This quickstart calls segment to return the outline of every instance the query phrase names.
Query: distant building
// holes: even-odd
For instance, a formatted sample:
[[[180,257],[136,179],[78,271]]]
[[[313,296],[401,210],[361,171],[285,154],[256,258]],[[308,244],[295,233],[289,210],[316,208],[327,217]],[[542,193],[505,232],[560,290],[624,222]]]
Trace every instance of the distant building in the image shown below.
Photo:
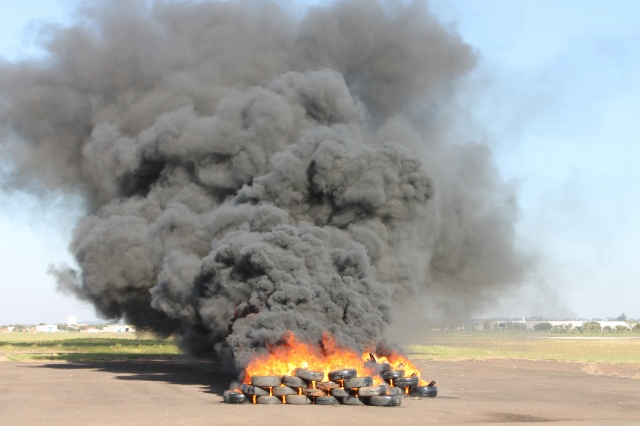
[[[526,321],[526,328],[529,330],[534,330],[536,325],[543,323],[550,323],[552,327],[562,327],[566,329],[582,327],[585,321],[563,320],[558,321],[554,320],[544,321]]]
[[[36,332],[58,332],[58,326],[55,324],[50,324],[48,325],[37,325],[36,328]]]
[[[77,316],[67,316],[66,323],[67,321],[67,326],[77,326],[78,324]]]
[[[619,326],[624,327],[628,329],[631,329],[629,325],[626,322],[622,321],[595,321],[599,323],[602,328],[607,327],[607,326],[613,328],[611,329],[615,329]]]
[[[127,325],[109,325],[103,328],[104,333],[105,332],[113,332],[117,333],[126,332],[134,332],[133,328],[131,326]]]
[[[534,330],[536,325],[543,323],[549,323],[553,327],[560,327],[568,330],[583,327],[585,323],[592,322],[596,322],[603,328],[607,326],[614,330],[619,326],[630,330],[631,328],[625,321],[593,321],[571,320],[549,320],[527,321],[523,319],[522,321],[514,320],[516,321],[495,321],[491,323],[489,329],[512,328],[522,328],[528,330]]]

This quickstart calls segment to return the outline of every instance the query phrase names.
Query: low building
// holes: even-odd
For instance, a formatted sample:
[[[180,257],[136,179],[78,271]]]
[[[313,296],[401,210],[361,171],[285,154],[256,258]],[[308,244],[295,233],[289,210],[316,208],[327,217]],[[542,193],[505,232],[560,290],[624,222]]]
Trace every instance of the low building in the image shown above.
[[[127,332],[134,332],[135,330],[129,325],[109,325],[105,327],[104,326],[103,331],[106,332],[118,333]]]
[[[623,321],[588,321],[566,320],[550,320],[544,321],[526,321],[526,326],[527,330],[534,330],[536,325],[542,323],[549,323],[553,327],[560,327],[569,330],[578,328],[583,327],[585,323],[592,322],[598,323],[602,328],[609,327],[614,330],[615,330],[620,326],[625,328],[629,330],[631,329],[628,324]]]
[[[58,332],[58,326],[55,324],[49,324],[47,325],[37,325],[35,331],[38,332]]]

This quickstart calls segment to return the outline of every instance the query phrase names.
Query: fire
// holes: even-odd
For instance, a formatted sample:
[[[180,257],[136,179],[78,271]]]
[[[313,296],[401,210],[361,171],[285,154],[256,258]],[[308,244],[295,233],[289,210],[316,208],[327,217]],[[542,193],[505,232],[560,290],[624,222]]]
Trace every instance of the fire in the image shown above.
[[[403,354],[397,351],[392,352],[386,356],[377,357],[370,353],[363,355],[350,348],[340,346],[329,332],[324,332],[320,345],[300,340],[289,330],[283,336],[278,344],[268,348],[270,352],[253,358],[244,371],[243,383],[250,384],[252,376],[293,376],[299,368],[324,372],[324,380],[328,380],[328,372],[345,368],[356,369],[358,376],[373,375],[374,385],[384,384],[384,382],[366,361],[391,364],[392,370],[405,370],[405,377],[412,375],[420,376],[421,371]],[[419,386],[425,386],[427,382],[419,378]],[[315,381],[310,385],[315,388]]]
[[[243,383],[250,383],[251,376],[284,376],[295,375],[296,370],[300,368],[324,372],[326,380],[330,371],[346,368],[356,369],[359,375],[366,373],[365,363],[360,354],[349,348],[342,347],[336,343],[332,335],[328,331],[323,334],[320,347],[297,339],[293,333],[289,331],[283,337],[279,344],[269,348],[269,353],[264,355],[255,357],[245,369]]]
[[[363,355],[363,359],[368,360],[372,360],[381,363],[386,363],[390,364],[392,370],[405,370],[405,377],[412,376],[419,376],[419,381],[418,386],[425,386],[428,384],[425,380],[421,378],[421,369],[417,368],[402,352],[394,351],[387,356],[373,356],[373,354]]]

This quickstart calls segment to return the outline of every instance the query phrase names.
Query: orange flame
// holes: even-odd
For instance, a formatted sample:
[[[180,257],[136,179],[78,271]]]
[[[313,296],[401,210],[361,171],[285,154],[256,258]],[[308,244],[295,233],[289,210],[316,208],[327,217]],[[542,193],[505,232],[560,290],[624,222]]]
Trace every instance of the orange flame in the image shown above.
[[[428,383],[421,378],[421,369],[417,368],[408,358],[407,356],[402,353],[397,351],[393,351],[392,353],[387,356],[376,357],[378,363],[386,363],[390,364],[392,370],[405,370],[405,378],[412,375],[416,375],[419,377],[419,381],[418,386],[426,386]],[[367,355],[362,357],[363,359],[369,360],[369,355]]]
[[[297,339],[293,333],[289,331],[284,335],[280,344],[269,348],[269,353],[254,358],[245,369],[243,383],[250,383],[251,376],[258,375],[271,375],[275,376],[294,375],[297,369],[302,368],[324,372],[325,376],[323,380],[328,380],[328,372],[335,370],[348,368],[357,370],[358,375],[365,374],[364,362],[359,354],[350,348],[345,348],[338,345],[332,335],[328,332],[323,333],[322,340],[320,347]]]
[[[335,370],[344,369],[355,369],[358,376],[369,375],[373,376],[375,386],[385,382],[373,371],[365,363],[372,360],[373,354],[362,355],[352,349],[343,347],[337,344],[333,336],[328,332],[323,333],[320,345],[315,345],[311,343],[298,340],[292,331],[287,331],[279,343],[269,348],[269,352],[253,358],[244,371],[243,383],[249,384],[252,376],[277,376],[294,375],[299,368],[303,368],[324,373],[324,380],[328,380],[328,373]],[[420,376],[421,371],[402,353],[395,351],[385,357],[378,357],[377,361],[381,363],[389,363],[394,370],[399,369],[405,369],[405,376],[414,375]],[[419,385],[423,386],[428,383],[420,378]],[[315,388],[315,382],[311,385]]]

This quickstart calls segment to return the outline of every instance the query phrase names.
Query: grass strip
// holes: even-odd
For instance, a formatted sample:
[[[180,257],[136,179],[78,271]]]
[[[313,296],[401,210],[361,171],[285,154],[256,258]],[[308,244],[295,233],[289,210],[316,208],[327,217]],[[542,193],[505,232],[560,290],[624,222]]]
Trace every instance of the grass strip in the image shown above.
[[[559,340],[545,340],[537,339],[527,340],[512,340],[489,341],[487,346],[479,345],[477,340],[473,342],[473,347],[461,345],[452,346],[436,345],[408,345],[404,347],[410,357],[429,360],[479,360],[495,358],[512,359],[547,360],[625,364],[640,364],[640,341],[595,340],[591,341]]]
[[[7,337],[3,335],[0,339],[0,352],[7,360],[16,361],[70,361],[81,362],[119,360],[150,359],[172,359],[182,356],[181,352],[171,339],[158,338],[152,335],[124,335],[119,333],[115,336],[87,337],[85,333],[80,336],[70,333],[51,335],[30,335],[21,333]]]

